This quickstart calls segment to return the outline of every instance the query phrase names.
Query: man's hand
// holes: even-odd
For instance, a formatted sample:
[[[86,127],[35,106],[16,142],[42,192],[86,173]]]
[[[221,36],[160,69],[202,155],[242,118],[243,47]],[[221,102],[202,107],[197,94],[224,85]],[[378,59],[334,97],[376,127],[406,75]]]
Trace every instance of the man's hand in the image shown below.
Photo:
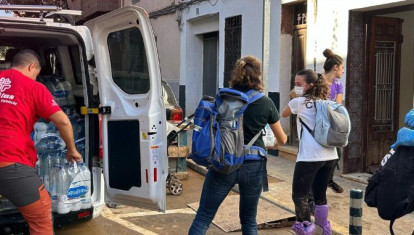
[[[414,146],[414,130],[404,127],[398,131],[397,137],[397,141],[390,147],[395,150],[399,146]]]
[[[410,128],[414,128],[414,109],[411,110],[406,114],[405,119],[405,124]]]
[[[66,155],[66,160],[69,162],[74,161],[78,162],[82,161],[82,157],[80,153],[75,149],[73,150],[67,150]]]

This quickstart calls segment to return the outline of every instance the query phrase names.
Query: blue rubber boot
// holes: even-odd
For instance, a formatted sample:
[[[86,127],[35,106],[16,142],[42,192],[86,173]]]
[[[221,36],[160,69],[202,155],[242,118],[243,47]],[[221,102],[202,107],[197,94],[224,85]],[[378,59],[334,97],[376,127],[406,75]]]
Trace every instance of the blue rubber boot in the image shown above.
[[[330,224],[330,223],[327,218],[328,218],[328,205],[316,205],[315,208],[314,214],[315,220],[315,224],[319,225],[322,229],[323,231],[323,235],[332,235],[332,230]]]

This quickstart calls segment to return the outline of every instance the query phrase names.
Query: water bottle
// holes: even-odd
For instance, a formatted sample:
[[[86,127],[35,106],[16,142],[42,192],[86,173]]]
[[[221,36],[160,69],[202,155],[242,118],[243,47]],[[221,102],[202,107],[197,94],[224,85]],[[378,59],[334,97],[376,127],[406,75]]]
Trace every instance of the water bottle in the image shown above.
[[[91,207],[92,206],[91,199],[91,174],[85,163],[79,163],[80,174],[82,175],[83,183],[84,187],[85,185],[87,189],[87,192],[81,200],[82,202],[82,209],[86,209]]]
[[[52,205],[52,210],[53,212],[57,212],[57,200],[59,181],[59,171],[61,167],[60,165],[56,164],[55,164],[52,169],[51,173],[50,174],[50,190],[49,192],[51,197]]]
[[[66,194],[68,187],[68,179],[67,175],[66,170],[65,168],[61,166],[58,171],[58,176],[57,189],[56,194],[57,192],[57,205],[56,212],[60,214],[64,214],[69,213],[71,209],[71,205],[70,205],[67,197]]]
[[[35,145],[36,151],[38,154],[47,153],[59,150],[63,150],[66,146],[64,142],[60,136],[56,134],[52,133],[49,133],[42,135],[38,141]]]
[[[36,163],[35,168],[36,172],[39,176],[40,177],[42,178],[41,173],[41,161],[39,158],[38,161]]]
[[[36,144],[39,140],[40,140],[42,136],[46,134],[48,127],[49,126],[45,123],[41,122],[36,122],[34,126],[34,134],[33,139]]]
[[[85,137],[81,138],[75,141],[75,146],[78,152],[82,155],[82,159],[85,159],[85,138],[83,138]]]
[[[42,163],[43,169],[43,181],[44,185],[48,192],[50,192],[50,176],[51,169],[53,165],[53,160],[50,154],[46,154],[46,156],[43,160],[43,165]]]
[[[67,196],[69,197],[71,201],[71,211],[79,211],[82,207],[82,203],[80,197],[78,196],[79,192],[79,188],[82,184],[82,183],[80,179],[82,178],[78,175],[80,171],[76,162],[70,162],[67,169],[69,184],[68,188],[69,188],[68,192],[71,194]]]
[[[55,100],[58,104],[60,106],[64,106],[68,105],[68,97],[69,91],[66,90],[63,84],[64,83],[57,79],[56,79],[54,83],[54,88],[52,94]]]
[[[67,91],[68,95],[67,96],[67,102],[68,104],[66,105],[74,105],[76,104],[72,90],[72,89],[71,85],[69,81],[65,81],[61,82],[63,83],[62,85],[64,90]]]

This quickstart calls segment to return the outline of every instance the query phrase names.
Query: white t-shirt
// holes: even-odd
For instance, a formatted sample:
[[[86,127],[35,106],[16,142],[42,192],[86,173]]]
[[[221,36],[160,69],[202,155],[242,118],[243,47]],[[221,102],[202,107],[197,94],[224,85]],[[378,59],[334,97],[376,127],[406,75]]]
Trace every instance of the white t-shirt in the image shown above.
[[[307,102],[305,97],[299,97],[291,100],[288,104],[293,114],[297,114],[297,128],[299,139],[300,137],[299,152],[297,158],[297,162],[301,161],[306,162],[326,161],[338,159],[337,151],[335,147],[325,147],[316,142],[316,141],[306,128],[304,126],[302,132],[302,125],[299,120],[300,117],[304,123],[305,123],[312,131],[315,125],[316,111],[314,104],[314,100],[308,100]]]

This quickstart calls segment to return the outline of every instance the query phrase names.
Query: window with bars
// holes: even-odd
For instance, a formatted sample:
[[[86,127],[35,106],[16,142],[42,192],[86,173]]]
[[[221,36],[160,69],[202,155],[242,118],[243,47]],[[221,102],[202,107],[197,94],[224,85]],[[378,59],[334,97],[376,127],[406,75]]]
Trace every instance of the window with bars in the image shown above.
[[[393,131],[394,119],[393,121],[394,108],[393,110],[394,99],[395,65],[395,56],[396,42],[376,41],[375,44],[375,104],[373,130],[381,132],[382,131]]]
[[[230,17],[225,19],[225,55],[224,62],[225,60],[224,73],[224,82],[223,86],[228,88],[230,79],[231,73],[237,60],[241,57],[241,44],[242,22],[242,15]]]

